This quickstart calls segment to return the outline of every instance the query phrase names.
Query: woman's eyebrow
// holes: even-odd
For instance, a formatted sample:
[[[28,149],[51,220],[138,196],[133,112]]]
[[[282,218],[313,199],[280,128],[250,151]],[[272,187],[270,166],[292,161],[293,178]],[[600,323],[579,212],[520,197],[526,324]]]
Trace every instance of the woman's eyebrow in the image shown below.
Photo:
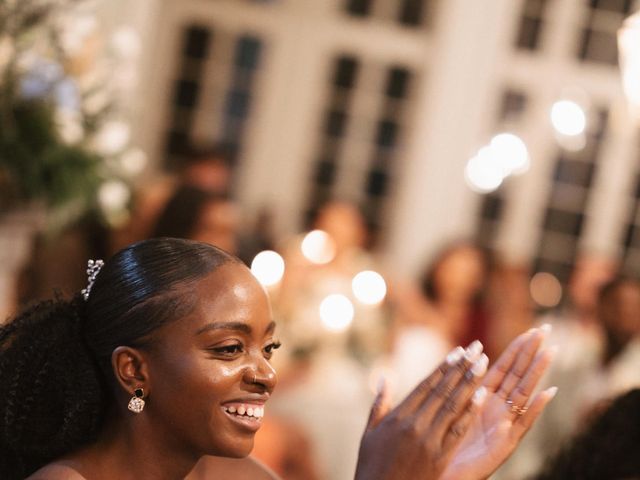
[[[267,327],[265,331],[265,334],[269,334],[274,332],[276,326],[276,322],[275,321],[271,321]]]
[[[205,325],[196,331],[195,335],[199,335],[202,333],[213,330],[229,330],[238,331],[243,333],[250,334],[252,330],[250,326],[244,323],[240,322],[213,322]]]

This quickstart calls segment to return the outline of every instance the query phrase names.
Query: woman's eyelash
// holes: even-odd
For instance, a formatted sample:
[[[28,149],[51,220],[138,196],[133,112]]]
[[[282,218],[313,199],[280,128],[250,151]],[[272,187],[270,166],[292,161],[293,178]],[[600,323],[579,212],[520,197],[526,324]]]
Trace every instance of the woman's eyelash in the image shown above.
[[[265,347],[265,351],[267,351],[267,353],[271,353],[275,350],[281,347],[281,342],[277,341],[279,342],[274,342],[270,344]]]
[[[218,353],[227,354],[233,354],[237,353],[242,352],[243,347],[239,344],[233,344],[235,345],[230,345],[219,347],[214,348],[213,350]]]
[[[239,353],[243,353],[244,349],[243,345],[239,344],[234,344],[218,347],[212,348],[211,350],[216,353],[224,355],[233,355]],[[274,342],[264,347],[264,351],[269,354],[273,353],[273,351],[281,347],[281,342]]]

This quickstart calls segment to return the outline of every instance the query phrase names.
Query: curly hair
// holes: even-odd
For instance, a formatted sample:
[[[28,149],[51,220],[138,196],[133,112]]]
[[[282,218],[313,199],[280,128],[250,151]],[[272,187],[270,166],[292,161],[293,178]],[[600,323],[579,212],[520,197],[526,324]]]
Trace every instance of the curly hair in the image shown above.
[[[38,303],[0,327],[0,471],[3,479],[24,478],[48,462],[95,440],[102,427],[106,412],[113,401],[116,382],[111,365],[111,354],[117,346],[142,346],[153,341],[150,334],[160,327],[187,314],[198,301],[189,285],[227,263],[241,263],[238,259],[219,249],[203,243],[180,239],[156,238],[134,244],[119,252],[105,264],[97,277],[87,301],[79,294],[67,301],[58,298]]]
[[[634,389],[619,397],[577,437],[550,462],[536,480],[557,480],[574,479],[591,480],[640,478],[640,458],[638,454],[640,447],[640,389]]]

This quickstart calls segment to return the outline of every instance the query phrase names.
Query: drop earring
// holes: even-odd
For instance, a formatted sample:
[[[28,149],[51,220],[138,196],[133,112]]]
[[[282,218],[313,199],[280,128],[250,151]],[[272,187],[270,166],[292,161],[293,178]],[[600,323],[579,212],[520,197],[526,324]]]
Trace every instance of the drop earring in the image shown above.
[[[136,388],[134,391],[134,395],[130,400],[128,404],[128,409],[135,413],[140,413],[144,409],[145,403],[143,399],[144,395],[144,392],[142,388]]]

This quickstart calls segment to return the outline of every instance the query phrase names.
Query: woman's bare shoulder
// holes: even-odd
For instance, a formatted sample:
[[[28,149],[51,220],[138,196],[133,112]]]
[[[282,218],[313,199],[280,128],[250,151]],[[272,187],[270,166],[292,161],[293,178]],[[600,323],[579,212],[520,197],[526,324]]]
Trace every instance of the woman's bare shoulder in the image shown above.
[[[25,480],[88,480],[76,470],[70,466],[60,462],[53,462],[43,467],[35,472]]]
[[[240,459],[225,458],[221,457],[205,456],[200,460],[196,466],[184,480],[211,480],[231,478],[235,480],[281,480],[278,476],[264,465],[252,457],[248,457]]]

